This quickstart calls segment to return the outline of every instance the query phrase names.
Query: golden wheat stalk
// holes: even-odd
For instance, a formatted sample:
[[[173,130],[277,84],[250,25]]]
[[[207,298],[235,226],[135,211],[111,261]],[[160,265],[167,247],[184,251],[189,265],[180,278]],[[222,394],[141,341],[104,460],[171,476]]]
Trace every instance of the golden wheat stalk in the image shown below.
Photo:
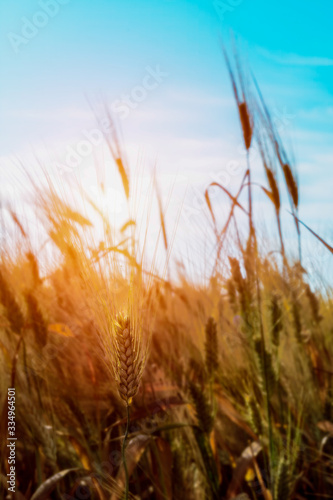
[[[126,418],[127,422],[122,447],[122,459],[125,475],[125,500],[128,500],[129,490],[129,475],[125,455],[126,443],[128,435],[130,419],[129,410],[131,404],[138,391],[147,355],[147,345],[144,349],[143,335],[143,331],[139,322],[134,317],[132,318],[119,312],[113,322],[113,331],[112,340],[113,348],[112,366],[120,397],[124,402],[126,406]]]

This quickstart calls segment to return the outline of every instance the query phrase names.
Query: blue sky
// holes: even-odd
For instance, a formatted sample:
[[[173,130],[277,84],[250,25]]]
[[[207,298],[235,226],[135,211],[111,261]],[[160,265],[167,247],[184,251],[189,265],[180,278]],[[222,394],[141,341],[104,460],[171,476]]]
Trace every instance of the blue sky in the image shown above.
[[[253,70],[298,167],[301,189],[302,217],[322,234],[333,241],[330,222],[333,148],[331,139],[333,112],[333,64],[331,24],[333,9],[332,2],[244,0],[209,1],[205,0],[147,0],[143,1],[85,0],[18,0],[14,3],[2,2],[0,8],[0,52],[3,74],[0,84],[0,146],[1,174],[8,184],[15,169],[11,163],[13,157],[19,156],[24,163],[32,152],[53,166],[65,163],[69,151],[85,138],[84,131],[91,131],[95,125],[89,104],[105,99],[111,106],[124,101],[126,95],[136,95],[123,120],[118,114],[130,156],[143,153],[147,162],[153,163],[156,158],[163,187],[172,185],[172,176],[177,175],[177,185],[188,186],[189,206],[197,210],[201,203],[199,193],[231,161],[243,162],[244,156],[241,151],[238,119],[226,70],[220,48],[220,35],[228,44],[231,30],[235,33],[243,59]],[[95,182],[96,172],[91,165],[96,156],[104,154],[98,148],[85,158],[76,170],[88,184]],[[230,188],[236,187],[242,175],[230,179]],[[159,80],[152,80],[151,73],[161,72]],[[149,88],[140,94],[143,82],[149,82]],[[162,194],[167,197],[167,188]]]

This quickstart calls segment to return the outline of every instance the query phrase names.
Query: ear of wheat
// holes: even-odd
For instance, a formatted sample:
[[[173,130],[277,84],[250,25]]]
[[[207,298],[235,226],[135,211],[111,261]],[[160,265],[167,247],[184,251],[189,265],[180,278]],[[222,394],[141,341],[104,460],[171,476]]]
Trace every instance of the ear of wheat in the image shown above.
[[[272,333],[272,341],[273,345],[277,348],[279,347],[280,333],[283,328],[282,319],[282,312],[277,295],[273,294],[271,299],[270,310],[271,315]]]
[[[205,328],[206,340],[205,344],[206,364],[206,369],[210,380],[213,380],[214,375],[218,368],[218,346],[217,329],[217,325],[214,319],[210,317],[207,322]]]
[[[199,426],[203,432],[209,435],[213,428],[214,424],[214,420],[212,414],[212,410],[207,398],[204,392],[200,386],[191,381],[189,383],[189,391],[193,401]]]
[[[145,354],[142,347],[140,332],[134,330],[139,325],[132,325],[129,316],[118,314],[114,323],[114,340],[115,354],[114,365],[115,376],[118,386],[119,395],[127,406],[131,405],[132,401],[138,390],[142,375],[145,359]]]
[[[293,203],[294,206],[297,210],[298,206],[298,202],[299,200],[298,191],[297,180],[290,167],[286,162],[283,166],[283,171],[288,190],[291,196]]]
[[[246,102],[245,101],[238,104],[239,114],[242,128],[245,146],[248,151],[250,149],[253,132],[253,128],[251,124],[251,120]]]
[[[305,290],[307,298],[308,298],[312,314],[312,316],[314,320],[317,325],[322,320],[322,316],[320,314],[320,303],[316,295],[312,291],[309,285],[307,283],[305,286]]]
[[[280,199],[280,195],[277,181],[272,169],[270,169],[266,164],[265,167],[266,174],[270,188],[273,204],[274,202],[275,209],[277,213],[280,211],[281,203]]]
[[[134,397],[137,393],[141,379],[147,355],[147,348],[144,350],[143,335],[143,330],[140,324],[133,315],[132,319],[127,315],[119,313],[113,321],[113,332],[112,339],[113,351],[112,364],[115,380],[116,380],[120,397],[126,405],[127,421],[122,447],[122,460],[124,468],[125,478],[125,491],[124,498],[127,500],[129,493],[129,474],[125,456],[126,442],[129,430],[130,418],[129,409]]]
[[[12,331],[18,334],[20,334],[25,322],[23,314],[19,305],[6,280],[1,271],[0,272],[0,303],[4,306],[10,325]]]
[[[25,293],[26,302],[27,302],[29,318],[30,320],[32,329],[34,333],[36,342],[39,347],[42,348],[46,345],[48,337],[47,323],[40,308],[37,300],[30,290]]]

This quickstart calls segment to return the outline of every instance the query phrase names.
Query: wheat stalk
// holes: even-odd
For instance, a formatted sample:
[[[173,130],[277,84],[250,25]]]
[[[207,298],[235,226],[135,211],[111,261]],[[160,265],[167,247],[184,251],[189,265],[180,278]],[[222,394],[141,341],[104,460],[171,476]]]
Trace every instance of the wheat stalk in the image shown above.
[[[122,445],[122,459],[125,475],[125,500],[128,500],[129,490],[129,477],[125,454],[127,438],[129,430],[130,416],[129,409],[136,394],[137,394],[146,360],[148,349],[148,345],[144,350],[143,341],[143,332],[139,322],[125,314],[118,313],[113,322],[113,329],[112,342],[113,348],[112,366],[120,397],[126,405],[126,428]]]

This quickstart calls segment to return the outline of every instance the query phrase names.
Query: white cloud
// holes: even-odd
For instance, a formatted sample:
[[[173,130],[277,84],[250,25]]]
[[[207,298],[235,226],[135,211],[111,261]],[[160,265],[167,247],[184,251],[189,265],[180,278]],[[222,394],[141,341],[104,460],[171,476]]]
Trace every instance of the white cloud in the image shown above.
[[[85,110],[81,108],[64,108],[56,109],[46,109],[42,111],[33,109],[8,109],[7,114],[9,117],[26,120],[27,119],[31,120],[53,122],[51,121],[58,120],[62,121],[71,120],[82,120],[82,119],[91,121],[93,117],[92,113],[89,109]]]
[[[262,54],[265,57],[279,64],[285,65],[313,67],[322,67],[333,66],[333,59],[331,58],[316,56],[303,56],[298,54],[277,52],[272,52],[266,49],[262,48],[258,48],[258,52]]]

